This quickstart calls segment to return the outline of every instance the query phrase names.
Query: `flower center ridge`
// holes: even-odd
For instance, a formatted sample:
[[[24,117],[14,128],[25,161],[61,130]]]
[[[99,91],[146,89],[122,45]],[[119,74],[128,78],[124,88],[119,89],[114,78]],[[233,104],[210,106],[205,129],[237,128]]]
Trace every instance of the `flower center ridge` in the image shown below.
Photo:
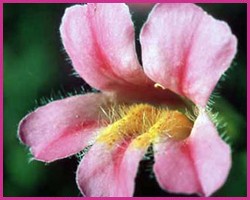
[[[110,120],[109,125],[103,129],[97,138],[97,142],[103,142],[107,144],[111,147],[115,144],[121,143],[125,141],[132,141],[132,146],[139,148],[144,148],[152,143],[164,140],[165,139],[180,140],[184,140],[190,135],[193,124],[184,114],[176,110],[168,110],[167,108],[157,107],[147,104],[133,104],[135,105],[125,106],[126,105],[121,106],[113,107],[107,112],[103,110],[105,114]]]

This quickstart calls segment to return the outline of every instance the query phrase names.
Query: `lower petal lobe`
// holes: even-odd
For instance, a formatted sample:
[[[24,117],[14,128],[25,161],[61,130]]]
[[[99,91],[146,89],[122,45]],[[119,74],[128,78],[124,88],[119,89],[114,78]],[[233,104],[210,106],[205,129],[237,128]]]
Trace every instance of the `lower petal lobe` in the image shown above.
[[[20,139],[23,143],[29,146],[35,159],[47,162],[49,162],[69,156],[80,151],[85,147],[95,134],[95,130],[100,127],[99,119],[100,115],[100,106],[106,104],[107,98],[102,94],[87,94],[67,98],[62,100],[57,100],[37,109],[28,115],[20,122],[18,131]]]
[[[205,112],[201,110],[200,113],[195,122],[190,136],[185,140],[178,142],[170,140],[160,143],[154,144],[155,157],[154,172],[159,183],[162,188],[168,191],[178,193],[185,193],[190,194],[195,193],[202,195],[209,196],[221,187],[224,183],[228,175],[231,164],[231,155],[230,148],[220,137],[215,127]]]

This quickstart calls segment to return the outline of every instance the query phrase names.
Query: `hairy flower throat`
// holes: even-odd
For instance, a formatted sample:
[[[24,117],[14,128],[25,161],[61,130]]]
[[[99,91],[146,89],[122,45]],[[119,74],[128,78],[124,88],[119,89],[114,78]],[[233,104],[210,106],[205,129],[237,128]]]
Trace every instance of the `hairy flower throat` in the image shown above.
[[[193,125],[192,123],[185,115],[178,111],[174,110],[169,110],[161,108],[158,108],[148,104],[136,104],[129,106],[120,106],[117,108],[112,110],[108,115],[111,119],[112,123],[105,128],[101,133],[97,139],[98,142],[104,142],[111,146],[112,146],[123,141],[128,141],[132,139],[132,143],[135,147],[139,148],[143,148],[147,146],[151,143],[159,139],[164,138],[170,138],[174,140],[183,140],[189,136]]]

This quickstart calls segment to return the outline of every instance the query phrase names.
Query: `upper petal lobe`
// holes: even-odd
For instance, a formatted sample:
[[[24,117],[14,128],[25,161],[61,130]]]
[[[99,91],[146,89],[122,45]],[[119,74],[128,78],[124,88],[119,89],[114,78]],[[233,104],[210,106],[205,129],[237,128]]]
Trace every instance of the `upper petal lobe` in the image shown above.
[[[230,65],[232,60],[235,55],[237,42],[235,37],[226,23],[215,19],[207,14],[200,8],[193,4],[158,4],[151,13],[141,32],[140,38],[142,47],[142,59],[145,72],[151,79],[169,89],[180,95],[187,97],[195,103],[203,107],[206,105],[210,95],[221,76]]]
[[[107,91],[114,90],[125,85],[140,84],[146,80],[146,78],[138,61],[135,49],[134,32],[133,24],[131,18],[128,7],[124,4],[110,4],[100,3],[98,4],[77,5],[68,8],[65,12],[60,29],[62,40],[65,48],[73,63],[74,68],[87,83],[98,89]]]

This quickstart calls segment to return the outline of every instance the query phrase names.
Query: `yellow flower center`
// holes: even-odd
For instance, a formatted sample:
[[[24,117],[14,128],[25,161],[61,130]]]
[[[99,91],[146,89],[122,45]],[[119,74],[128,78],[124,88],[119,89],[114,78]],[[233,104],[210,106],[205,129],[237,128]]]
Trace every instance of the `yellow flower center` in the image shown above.
[[[108,113],[104,111],[107,116],[111,119],[111,123],[107,127],[102,130],[97,138],[97,142],[102,142],[107,143],[110,147],[123,141],[128,142],[132,139],[132,145],[137,148],[145,148],[152,143],[156,142],[160,139],[166,138],[176,140],[183,140],[187,138],[190,134],[193,124],[184,114],[176,110],[170,110],[159,107],[155,107],[151,105],[147,104],[136,104],[128,106],[119,106],[119,107],[110,109]]]

